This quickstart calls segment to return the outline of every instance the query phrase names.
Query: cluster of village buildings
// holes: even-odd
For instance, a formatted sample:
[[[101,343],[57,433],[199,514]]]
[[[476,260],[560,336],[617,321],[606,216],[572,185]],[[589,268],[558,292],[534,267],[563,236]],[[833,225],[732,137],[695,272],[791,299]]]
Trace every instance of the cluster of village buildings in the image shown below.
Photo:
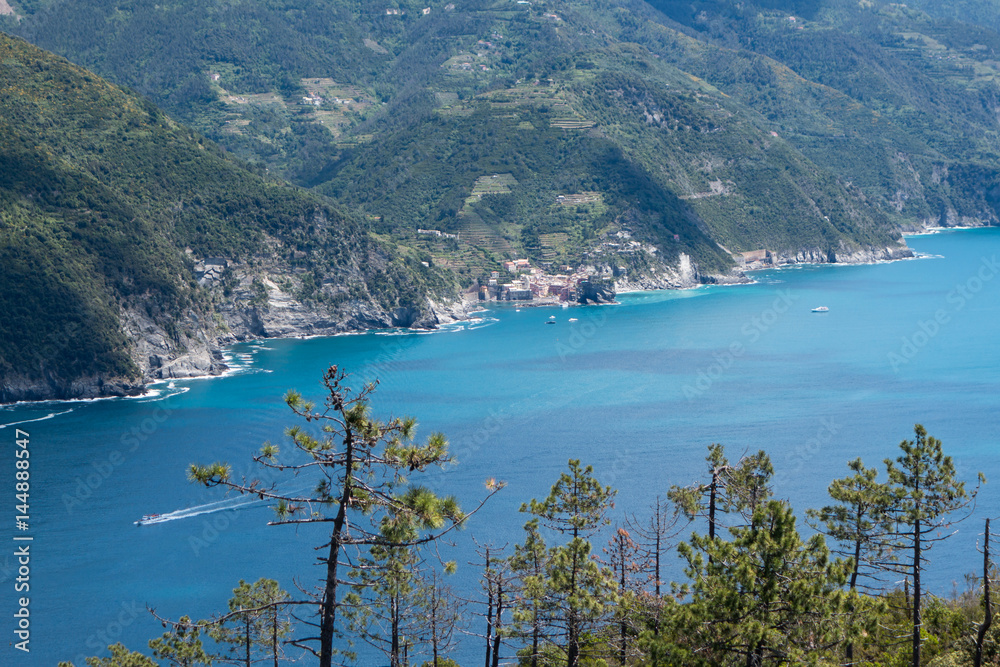
[[[479,296],[480,300],[517,301],[530,301],[536,299],[545,299],[555,301],[574,301],[578,299],[580,283],[590,280],[593,269],[583,270],[565,274],[551,275],[539,268],[531,266],[526,258],[503,262],[503,268],[507,273],[517,276],[514,280],[508,283],[500,283],[500,272],[493,271],[486,285],[480,285]],[[571,272],[572,268],[564,265],[564,271]]]

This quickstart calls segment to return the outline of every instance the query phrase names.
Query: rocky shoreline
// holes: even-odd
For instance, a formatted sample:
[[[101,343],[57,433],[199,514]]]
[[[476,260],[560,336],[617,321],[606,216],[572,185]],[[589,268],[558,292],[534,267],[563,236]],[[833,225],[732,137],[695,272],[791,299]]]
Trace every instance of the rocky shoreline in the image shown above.
[[[451,302],[428,299],[422,308],[398,308],[387,311],[372,303],[355,303],[353,307],[332,311],[303,304],[271,281],[265,281],[268,293],[265,300],[254,303],[240,295],[217,304],[215,314],[189,313],[178,328],[182,333],[172,336],[138,309],[123,311],[122,318],[126,334],[135,342],[133,357],[142,377],[134,378],[90,376],[71,380],[8,378],[0,391],[0,402],[60,400],[142,395],[149,383],[162,380],[217,376],[228,371],[222,349],[237,343],[262,338],[287,338],[332,335],[393,327],[432,330],[442,325],[468,319],[471,312],[481,309],[482,304],[465,294]],[[684,254],[676,266],[661,264],[648,275],[616,277],[609,285],[589,285],[582,302],[607,303],[613,301],[616,294],[634,291],[689,288],[707,284],[744,284],[752,282],[745,271],[804,263],[830,263],[851,264],[890,261],[914,256],[905,244],[897,247],[850,249],[832,253],[811,249],[774,253],[771,262],[746,264],[727,274],[702,274],[696,265]]]
[[[247,306],[234,301],[219,307],[215,318],[191,311],[176,328],[181,332],[171,335],[139,309],[129,309],[122,312],[123,329],[134,342],[132,357],[142,375],[138,377],[114,377],[88,376],[67,381],[52,375],[42,378],[6,377],[0,391],[0,403],[32,402],[138,396],[146,393],[149,383],[165,380],[220,376],[229,370],[222,350],[236,343],[262,338],[294,338],[330,335],[395,327],[432,330],[442,325],[470,318],[468,314],[482,307],[477,302],[461,299],[451,302],[428,299],[423,309],[399,308],[387,312],[370,304],[359,304],[351,311],[339,313],[320,312],[279,293],[266,304]]]

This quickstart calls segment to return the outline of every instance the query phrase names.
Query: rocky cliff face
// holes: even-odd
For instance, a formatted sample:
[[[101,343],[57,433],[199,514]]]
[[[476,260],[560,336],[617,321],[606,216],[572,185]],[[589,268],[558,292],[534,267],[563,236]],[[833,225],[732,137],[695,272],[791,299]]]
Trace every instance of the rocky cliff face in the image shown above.
[[[460,300],[449,302],[427,299],[422,307],[401,307],[386,309],[371,301],[361,299],[334,307],[304,302],[279,286],[280,276],[266,277],[259,281],[267,292],[263,295],[248,286],[254,282],[245,275],[243,287],[218,303],[214,317],[200,317],[191,313],[186,319],[181,344],[172,341],[163,329],[146,318],[130,313],[128,334],[136,341],[136,360],[143,372],[144,381],[217,375],[227,370],[221,349],[234,343],[261,338],[293,338],[388,328],[434,329],[440,325],[468,317],[473,304]]]
[[[614,302],[616,292],[613,282],[607,281],[584,281],[579,284],[579,291],[578,302],[584,305],[590,303],[601,304]]]
[[[233,343],[261,338],[280,338],[326,335],[383,328],[433,329],[445,323],[465,319],[479,304],[461,299],[450,301],[426,299],[422,305],[384,308],[371,298],[342,299],[331,302],[301,299],[295,294],[296,275],[282,272],[236,272],[235,285],[224,286],[221,280],[203,282],[214,303],[209,310],[191,310],[168,329],[139,307],[123,310],[121,319],[125,333],[134,343],[132,356],[141,378],[89,376],[66,381],[47,376],[40,380],[12,377],[0,389],[0,402],[141,395],[147,383],[158,380],[220,375],[227,369],[221,349]],[[682,254],[676,265],[659,262],[643,275],[616,275],[612,266],[594,266],[595,279],[581,284],[580,303],[608,303],[614,301],[616,292],[657,289],[680,289],[705,284],[721,284],[749,282],[740,269],[725,275],[703,275],[689,257]],[[902,247],[850,249],[829,253],[812,249],[772,254],[773,264],[812,263],[859,263],[890,260],[913,256],[909,248]],[[748,264],[744,269],[766,268]]]
[[[145,390],[145,383],[132,378],[89,375],[68,381],[49,375],[40,380],[21,376],[8,375],[0,389],[0,403],[10,403],[22,401],[62,400],[118,396],[134,396],[142,394]]]
[[[777,265],[807,263],[821,264],[830,263],[854,264],[896,260],[914,256],[912,252],[905,244],[899,246],[859,248],[851,248],[843,247],[835,251],[824,251],[817,249],[803,249],[793,252],[780,252],[775,254],[772,261]]]
[[[122,310],[120,319],[125,335],[133,342],[131,356],[140,374],[135,377],[112,377],[92,375],[67,381],[49,373],[41,379],[7,375],[0,389],[0,403],[141,395],[149,382],[219,375],[227,370],[222,349],[233,343],[261,338],[301,337],[385,328],[433,329],[443,324],[466,318],[475,305],[465,300],[437,301],[427,298],[422,305],[385,309],[369,298],[358,298],[331,306],[315,302],[304,302],[289,291],[283,291],[278,283],[293,284],[287,274],[265,275],[248,273],[237,277],[241,284],[226,297],[222,284],[203,283],[215,303],[208,309],[191,308],[179,320],[166,323],[150,316],[142,305]]]
[[[616,277],[614,283],[616,292],[622,292],[657,289],[680,289],[694,287],[703,284],[739,284],[751,282],[744,272],[791,264],[810,263],[822,264],[829,263],[856,264],[889,261],[911,257],[913,253],[904,243],[897,246],[858,248],[843,247],[837,251],[829,252],[814,248],[804,248],[793,252],[789,251],[770,253],[769,260],[746,263],[735,268],[729,274],[702,274],[687,256],[682,254],[676,266],[661,264],[642,275],[632,275]]]
[[[705,284],[733,284],[750,282],[743,274],[737,271],[730,274],[703,274],[689,256],[682,253],[676,265],[659,262],[643,273],[616,276],[614,282],[616,291],[620,293],[634,291],[666,289],[683,289]]]

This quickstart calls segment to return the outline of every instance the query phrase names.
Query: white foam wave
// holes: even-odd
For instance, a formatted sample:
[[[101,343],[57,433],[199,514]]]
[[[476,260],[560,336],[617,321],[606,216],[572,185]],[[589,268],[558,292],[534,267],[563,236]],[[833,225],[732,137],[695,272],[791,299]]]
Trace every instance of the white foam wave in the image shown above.
[[[75,409],[70,409],[62,412],[50,413],[42,417],[5,424],[0,425],[0,430],[13,426],[16,426],[29,423],[44,421],[59,416],[73,412]]]

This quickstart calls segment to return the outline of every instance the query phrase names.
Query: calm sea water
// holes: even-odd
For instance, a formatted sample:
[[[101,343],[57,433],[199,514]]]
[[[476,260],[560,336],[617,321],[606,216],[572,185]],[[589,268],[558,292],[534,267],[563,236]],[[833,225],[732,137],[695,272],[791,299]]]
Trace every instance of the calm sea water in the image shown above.
[[[1000,230],[989,229],[913,237],[908,242],[924,258],[870,266],[802,267],[758,273],[756,285],[621,295],[621,305],[567,309],[497,308],[481,314],[481,320],[432,334],[375,334],[240,345],[232,351],[239,371],[228,377],[156,386],[157,394],[137,399],[0,407],[0,468],[7,501],[7,544],[0,556],[4,640],[14,642],[15,535],[30,535],[31,654],[4,647],[2,664],[45,665],[95,654],[116,640],[145,652],[147,640],[164,631],[145,609],[170,617],[202,617],[223,610],[237,581],[273,576],[288,590],[317,583],[314,548],[325,540],[322,529],[265,526],[270,509],[188,483],[188,464],[228,460],[237,472],[253,473],[249,458],[265,440],[281,442],[283,428],[296,422],[281,398],[291,388],[320,399],[320,373],[332,363],[380,384],[373,405],[376,415],[415,415],[423,436],[439,430],[448,436],[461,465],[429,478],[432,487],[455,494],[469,507],[482,496],[485,478],[505,479],[509,486],[476,517],[447,556],[463,564],[471,558],[471,539],[512,544],[520,539],[520,503],[544,495],[572,457],[594,466],[598,479],[619,489],[616,513],[640,513],[671,484],[687,484],[701,475],[706,445],[723,442],[734,459],[745,450],[767,449],[777,469],[777,492],[801,511],[825,503],[825,488],[858,455],[870,465],[893,456],[918,421],[943,442],[962,476],[971,482],[979,470],[1000,483],[998,432],[1000,348]],[[950,541],[931,552],[929,580],[943,594],[977,566],[976,542],[985,517],[998,515],[1000,491],[986,485],[975,514]],[[14,530],[14,429],[30,433],[30,530]],[[132,523],[143,514],[179,511],[175,520],[139,528]],[[471,591],[476,572],[462,565],[452,584]],[[461,655],[478,660],[478,647],[467,646]]]

